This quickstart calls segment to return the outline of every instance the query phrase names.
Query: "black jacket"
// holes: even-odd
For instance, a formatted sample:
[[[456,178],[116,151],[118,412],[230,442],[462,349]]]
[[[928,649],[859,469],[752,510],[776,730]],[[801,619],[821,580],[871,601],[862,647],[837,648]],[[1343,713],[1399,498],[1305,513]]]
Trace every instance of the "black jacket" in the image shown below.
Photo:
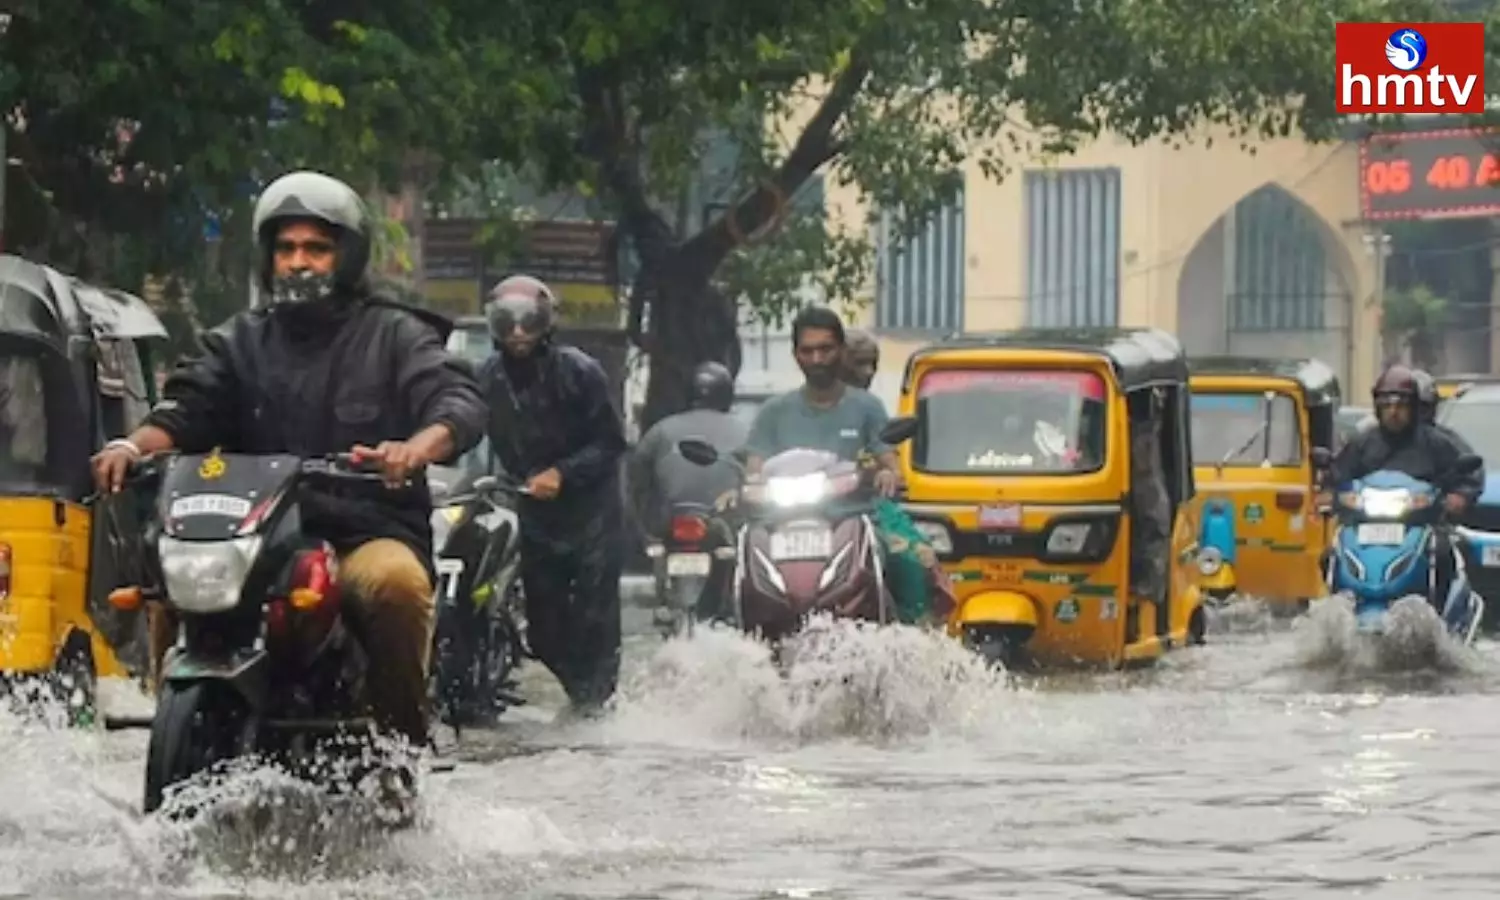
[[[481,366],[479,379],[490,408],[488,431],[491,448],[507,472],[523,480],[555,466],[562,476],[560,495],[549,501],[522,499],[522,535],[558,545],[586,544],[619,530],[622,504],[619,470],[626,445],[620,416],[611,401],[609,381],[600,363],[574,346],[546,345],[530,363],[507,365],[499,352]]]
[[[255,454],[287,453],[307,457],[347,451],[356,444],[374,446],[383,440],[404,440],[430,425],[443,423],[451,429],[457,456],[478,443],[485,421],[484,401],[468,366],[447,353],[443,344],[452,324],[439,315],[372,294],[350,304],[339,317],[313,325],[290,326],[284,315],[266,310],[243,311],[201,336],[202,355],[182,361],[164,384],[162,400],[143,422],[164,429],[183,452],[205,452],[217,446],[228,452]],[[305,527],[343,551],[375,537],[404,541],[428,565],[431,555],[430,499],[424,478],[409,488],[391,491],[378,485],[342,484],[305,491],[302,500]]]
[[[1381,428],[1375,427],[1356,435],[1345,444],[1332,464],[1329,483],[1338,490],[1354,480],[1381,469],[1396,471],[1433,484],[1443,491],[1463,496],[1472,504],[1484,490],[1482,469],[1460,475],[1455,469],[1457,461],[1465,454],[1467,447],[1443,429],[1432,425],[1417,424],[1400,436],[1389,435]]]

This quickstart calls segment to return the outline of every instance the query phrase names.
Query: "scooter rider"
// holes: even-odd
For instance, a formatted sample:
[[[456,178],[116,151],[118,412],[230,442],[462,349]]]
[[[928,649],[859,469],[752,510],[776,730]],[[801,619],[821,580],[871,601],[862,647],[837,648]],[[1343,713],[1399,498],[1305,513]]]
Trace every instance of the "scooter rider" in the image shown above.
[[[1387,368],[1379,377],[1371,393],[1379,426],[1354,436],[1341,450],[1331,465],[1328,485],[1335,491],[1377,470],[1393,470],[1432,484],[1446,492],[1442,501],[1449,516],[1458,516],[1479,497],[1483,489],[1482,472],[1459,470],[1458,464],[1466,449],[1438,428],[1421,420],[1419,381],[1411,369],[1398,363]],[[1445,601],[1454,571],[1450,538],[1445,528],[1436,528],[1437,585],[1433,602],[1439,606]]]
[[[734,377],[726,366],[710,360],[694,369],[690,391],[690,409],[661,419],[645,433],[628,460],[627,479],[632,511],[641,530],[650,537],[661,538],[669,527],[672,507],[686,502],[714,506],[738,487],[739,474],[729,456],[743,447],[749,432],[748,423],[730,413],[735,394]],[[678,442],[691,437],[708,442],[724,457],[710,466],[700,466],[685,460],[677,450]],[[713,612],[702,608],[700,614]]]
[[[608,378],[599,363],[581,350],[554,341],[556,300],[550,288],[538,279],[520,275],[502,280],[490,293],[485,312],[496,351],[481,367],[480,381],[490,404],[490,445],[506,471],[526,481],[527,491],[521,502],[522,572],[530,648],[559,681],[576,710],[589,713],[613,695],[618,678],[621,638],[620,578],[623,565],[623,514],[618,468],[626,446],[620,417],[611,401]]]
[[[1421,421],[1436,428],[1457,445],[1462,453],[1471,455],[1475,452],[1465,439],[1455,431],[1436,421],[1437,408],[1439,402],[1435,379],[1426,370],[1414,369],[1413,376],[1417,385],[1419,411]]]
[[[427,740],[427,667],[433,621],[431,503],[421,469],[456,458],[479,441],[484,427],[484,401],[469,370],[443,349],[451,324],[433,313],[409,307],[373,290],[368,279],[371,222],[362,200],[349,186],[325,175],[304,171],[277,178],[260,196],[252,219],[258,248],[257,277],[270,305],[239,313],[201,336],[201,355],[183,361],[164,383],[163,398],[128,438],[112,441],[92,461],[99,489],[119,492],[131,463],[146,455],[173,449],[196,454],[216,448],[246,454],[286,453],[309,457],[348,451],[379,463],[388,486],[307,487],[302,496],[304,527],[337,548],[342,580],[354,590],[345,610],[372,663],[367,674],[370,699],[378,723],[422,746]],[[176,627],[165,615],[151,629],[152,670],[156,673]]]

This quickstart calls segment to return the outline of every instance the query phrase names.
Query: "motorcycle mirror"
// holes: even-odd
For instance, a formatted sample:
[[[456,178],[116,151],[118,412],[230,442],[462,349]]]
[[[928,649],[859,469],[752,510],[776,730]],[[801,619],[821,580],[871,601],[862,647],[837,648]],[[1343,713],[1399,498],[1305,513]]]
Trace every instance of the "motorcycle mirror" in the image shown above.
[[[719,460],[719,454],[715,447],[707,442],[700,439],[690,438],[678,442],[677,449],[684,458],[693,463],[700,466],[711,466]]]
[[[496,476],[490,475],[485,475],[476,479],[473,485],[473,490],[477,493],[487,493],[496,489],[499,485],[500,481]]]
[[[1325,469],[1332,464],[1333,455],[1329,449],[1324,447],[1314,447],[1311,451],[1311,460],[1314,467],[1318,469]]]
[[[914,416],[901,416],[889,420],[879,433],[879,437],[882,443],[892,446],[905,442],[915,436],[920,424],[918,418]]]

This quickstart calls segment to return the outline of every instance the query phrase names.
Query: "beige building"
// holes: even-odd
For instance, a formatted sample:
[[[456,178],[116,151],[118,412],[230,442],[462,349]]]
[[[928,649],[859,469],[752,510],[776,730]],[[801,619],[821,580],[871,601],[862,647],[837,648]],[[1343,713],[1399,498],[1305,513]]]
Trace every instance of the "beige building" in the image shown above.
[[[898,241],[885,222],[874,227],[879,260],[865,315],[885,343],[883,394],[892,395],[909,352],[943,333],[1040,326],[1158,326],[1176,333],[1190,353],[1321,358],[1341,374],[1345,395],[1358,404],[1372,383],[1379,356],[1376,260],[1360,218],[1359,149],[1355,143],[1312,145],[1299,140],[1261,141],[1252,155],[1232,140],[1174,148],[1163,140],[1138,147],[1106,137],[1071,157],[1017,164],[1002,183],[988,179],[973,166],[962,195],[911,241]],[[852,189],[829,189],[829,214],[857,223],[860,212]]]

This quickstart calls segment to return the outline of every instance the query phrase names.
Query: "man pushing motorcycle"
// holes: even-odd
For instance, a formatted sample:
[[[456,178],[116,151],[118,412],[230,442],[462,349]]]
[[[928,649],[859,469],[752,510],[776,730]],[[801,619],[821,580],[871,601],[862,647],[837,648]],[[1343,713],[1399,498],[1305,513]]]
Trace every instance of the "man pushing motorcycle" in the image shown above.
[[[440,316],[405,305],[373,289],[369,280],[371,221],[361,198],[346,184],[320,173],[301,171],[278,178],[261,194],[254,212],[257,278],[270,303],[235,315],[201,337],[201,354],[181,362],[165,383],[161,400],[129,437],[112,441],[92,460],[100,491],[119,492],[133,463],[161,451],[290,454],[309,458],[345,452],[378,465],[385,485],[306,487],[301,501],[306,531],[329,542],[339,554],[341,580],[352,588],[348,617],[372,663],[367,674],[368,698],[378,725],[421,746],[427,741],[426,674],[433,621],[433,583],[429,496],[422,468],[451,460],[478,443],[485,425],[484,399],[468,368],[443,348],[450,324]],[[151,626],[152,671],[156,675],[177,627],[164,609]]]

